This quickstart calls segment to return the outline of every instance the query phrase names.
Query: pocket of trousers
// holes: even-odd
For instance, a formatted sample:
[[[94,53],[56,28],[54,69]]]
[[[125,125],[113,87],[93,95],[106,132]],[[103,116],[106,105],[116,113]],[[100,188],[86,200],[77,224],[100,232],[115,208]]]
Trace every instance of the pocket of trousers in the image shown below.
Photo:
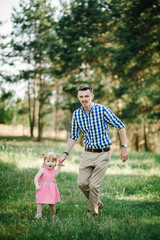
[[[109,152],[105,152],[104,161],[109,162],[110,162],[111,158],[111,150],[107,151]]]

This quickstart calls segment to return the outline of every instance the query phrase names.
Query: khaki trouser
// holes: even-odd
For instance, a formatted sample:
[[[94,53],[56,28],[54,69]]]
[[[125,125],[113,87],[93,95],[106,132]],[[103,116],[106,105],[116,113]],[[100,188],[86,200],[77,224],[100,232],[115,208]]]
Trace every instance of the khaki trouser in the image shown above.
[[[111,158],[111,151],[98,153],[94,152],[90,152],[84,151],[81,156],[81,160],[79,169],[79,173],[77,181],[77,184],[89,201],[88,202],[88,210],[91,214],[96,215],[98,215],[98,203],[100,202],[99,195],[99,190],[110,160]]]

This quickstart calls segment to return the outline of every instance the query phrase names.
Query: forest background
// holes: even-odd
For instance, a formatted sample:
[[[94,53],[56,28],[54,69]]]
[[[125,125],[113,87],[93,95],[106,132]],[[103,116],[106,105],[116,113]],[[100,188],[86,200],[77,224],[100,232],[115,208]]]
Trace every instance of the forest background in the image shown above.
[[[78,85],[82,83],[89,83],[94,87],[95,102],[106,105],[122,119],[126,126],[129,146],[130,150],[160,152],[160,139],[159,135],[160,129],[160,68],[160,33],[159,29],[160,19],[160,2],[156,0],[130,0],[126,1],[110,0],[80,0],[60,1],[60,6],[58,13],[52,1],[40,0],[19,0],[19,7],[13,9],[11,20],[13,28],[11,34],[5,36],[1,33],[0,40],[1,53],[0,92],[0,136],[6,135],[27,136],[40,141],[44,138],[68,139],[73,111],[81,105],[76,98]],[[114,148],[119,146],[118,132],[111,128],[110,133]],[[82,146],[82,136],[78,139]],[[17,89],[22,92],[21,97]]]
[[[160,0],[73,0],[67,1],[59,0],[59,8],[55,8],[56,0],[19,0],[19,6],[13,9],[11,19],[12,31],[9,35],[0,34],[0,170],[0,200],[0,238],[4,240],[12,239],[25,240],[39,239],[56,240],[92,240],[102,239],[123,240],[160,240],[160,170],[159,166],[160,158],[160,66]],[[113,143],[112,148],[112,157],[102,184],[100,196],[104,206],[98,217],[89,221],[86,216],[88,203],[79,189],[76,183],[83,146],[82,134],[65,161],[65,166],[56,180],[60,192],[61,202],[56,204],[56,218],[52,219],[50,215],[48,206],[44,206],[43,217],[39,222],[34,219],[36,208],[34,178],[42,164],[42,152],[54,151],[60,154],[64,151],[69,133],[73,111],[80,106],[77,97],[77,87],[82,83],[88,83],[93,86],[95,95],[94,102],[106,105],[123,120],[127,132],[129,159],[124,164],[120,159],[120,143],[117,129],[110,127],[110,137]],[[4,26],[2,22],[0,27]]]

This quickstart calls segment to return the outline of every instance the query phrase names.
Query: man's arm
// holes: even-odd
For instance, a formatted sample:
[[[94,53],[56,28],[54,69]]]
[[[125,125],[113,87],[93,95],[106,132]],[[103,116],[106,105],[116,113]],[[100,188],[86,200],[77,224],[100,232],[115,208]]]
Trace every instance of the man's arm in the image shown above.
[[[59,160],[59,164],[61,167],[61,165],[66,158],[69,153],[73,147],[76,141],[71,138],[69,138],[69,139],[66,146],[65,150],[63,154]]]
[[[125,127],[124,127],[120,129],[119,132],[120,137],[121,145],[123,145],[127,144],[127,140],[126,135]],[[124,163],[128,158],[128,153],[127,148],[123,147],[121,149],[121,159]]]

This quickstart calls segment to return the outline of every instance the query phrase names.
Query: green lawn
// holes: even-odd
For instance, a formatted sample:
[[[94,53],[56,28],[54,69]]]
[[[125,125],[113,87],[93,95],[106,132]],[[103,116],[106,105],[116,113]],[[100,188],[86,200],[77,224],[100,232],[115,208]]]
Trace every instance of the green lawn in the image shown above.
[[[41,153],[45,151],[54,151],[63,154],[65,143],[57,142],[49,142],[39,143],[28,141],[8,141],[0,140],[0,178],[1,192],[0,215],[0,239],[6,239],[10,240],[15,239],[39,239],[70,240],[74,239],[89,240],[108,240],[112,239],[147,240],[156,240],[160,239],[160,156],[152,153],[130,153],[129,159],[126,163],[122,163],[118,153],[112,152],[112,158],[101,188],[101,198],[104,204],[104,208],[96,219],[89,219],[86,217],[87,209],[87,201],[78,188],[76,182],[80,157],[82,149],[77,144],[69,156],[60,174],[57,178],[57,183],[60,193],[62,202],[56,204],[57,210],[57,219],[51,219],[48,206],[44,206],[42,220],[34,220],[34,216],[36,212],[35,191],[33,180],[42,163]]]

